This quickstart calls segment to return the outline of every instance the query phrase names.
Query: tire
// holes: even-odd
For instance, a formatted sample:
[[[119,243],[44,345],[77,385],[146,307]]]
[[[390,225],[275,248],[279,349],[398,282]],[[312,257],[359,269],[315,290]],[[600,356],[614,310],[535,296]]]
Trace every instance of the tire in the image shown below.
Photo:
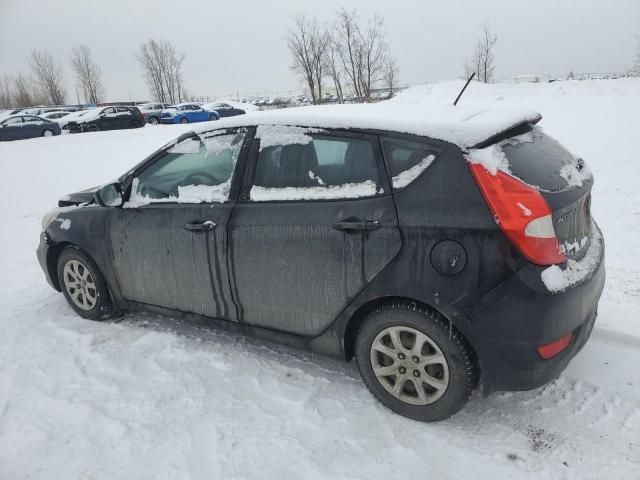
[[[95,124],[89,124],[85,127],[87,128],[83,131],[90,132],[96,132],[100,131],[100,129],[99,125]]]
[[[155,117],[151,117],[148,122],[150,124],[154,125],[158,125],[159,123],[159,122],[158,118]]]
[[[42,136],[45,137],[54,136],[55,134],[53,130],[49,129],[45,129],[44,131],[43,129]]]
[[[216,121],[218,118],[213,114],[212,113],[209,117],[209,121]]]
[[[188,119],[186,118],[182,118],[180,121],[181,124],[185,124],[189,123]]]
[[[417,420],[427,422],[444,420],[459,411],[467,402],[478,383],[479,369],[475,353],[465,338],[445,317],[435,311],[425,309],[413,303],[396,303],[381,306],[366,317],[356,336],[355,355],[359,371],[366,386],[381,403],[396,413]],[[419,337],[422,348],[411,351]],[[403,382],[399,385],[396,380],[402,375]],[[394,346],[399,340],[401,348]],[[379,375],[374,372],[374,363]]]
[[[73,310],[83,318],[98,321],[109,319],[115,315],[108,288],[103,276],[92,259],[77,247],[67,247],[60,254],[57,264],[57,273],[59,284],[66,299]],[[79,285],[79,288],[73,288],[72,285]]]
[[[130,127],[131,128],[138,128],[140,127],[140,123],[137,121],[135,120],[131,122]]]

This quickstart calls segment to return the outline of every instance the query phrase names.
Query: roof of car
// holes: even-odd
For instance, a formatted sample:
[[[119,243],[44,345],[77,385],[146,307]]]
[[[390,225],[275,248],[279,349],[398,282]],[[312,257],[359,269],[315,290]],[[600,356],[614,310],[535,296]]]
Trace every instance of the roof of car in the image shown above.
[[[327,105],[291,108],[261,112],[252,112],[245,115],[221,119],[216,124],[216,128],[243,126],[276,125],[287,125],[307,127],[370,130],[378,130],[419,135],[450,142],[463,148],[475,146],[501,133],[525,122],[537,122],[542,117],[538,111],[524,108],[510,108],[479,106],[415,106],[390,102],[382,102],[374,104]],[[194,129],[196,133],[212,129],[209,125]]]

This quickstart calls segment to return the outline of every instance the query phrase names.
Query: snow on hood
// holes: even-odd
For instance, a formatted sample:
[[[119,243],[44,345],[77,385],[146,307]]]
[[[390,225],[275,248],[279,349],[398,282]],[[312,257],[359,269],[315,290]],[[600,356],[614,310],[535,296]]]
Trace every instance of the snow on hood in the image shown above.
[[[520,108],[480,107],[437,105],[430,106],[396,103],[386,101],[375,104],[358,104],[299,107],[263,112],[250,112],[242,116],[221,119],[216,124],[216,128],[225,127],[264,125],[293,125],[306,127],[337,128],[375,129],[422,135],[452,143],[464,148],[471,147],[526,121],[538,121],[542,116],[535,110]],[[196,128],[197,133],[211,129],[211,126]]]

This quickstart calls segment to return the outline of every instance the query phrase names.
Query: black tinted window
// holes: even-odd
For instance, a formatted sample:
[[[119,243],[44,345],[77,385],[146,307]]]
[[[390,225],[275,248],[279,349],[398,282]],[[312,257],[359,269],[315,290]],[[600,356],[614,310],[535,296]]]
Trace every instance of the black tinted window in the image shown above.
[[[555,191],[567,188],[570,183],[566,177],[573,172],[577,175],[585,168],[583,163],[576,158],[558,142],[538,129],[534,129],[529,133],[511,138],[501,142],[501,147],[507,158],[512,174],[529,184],[544,190]]]
[[[271,133],[268,127],[260,127],[258,135],[266,146],[262,148],[259,154],[253,184],[258,187],[269,189],[307,189],[308,191],[291,192],[295,198],[326,198],[322,190],[331,191],[331,198],[375,195],[379,182],[377,163],[372,143],[365,139],[315,134],[305,134],[303,130],[293,127],[271,127],[275,130]],[[282,129],[290,129],[295,132],[291,138],[298,138],[286,144],[274,144],[269,138],[269,134],[287,137]],[[349,186],[358,185],[359,194],[349,190]],[[339,193],[337,187],[345,187]],[[368,187],[369,194],[363,194]]]
[[[391,172],[393,186],[397,189],[405,187],[419,175],[435,160],[439,153],[439,149],[428,144],[409,142],[393,139],[385,139],[383,142],[386,159],[389,165]]]

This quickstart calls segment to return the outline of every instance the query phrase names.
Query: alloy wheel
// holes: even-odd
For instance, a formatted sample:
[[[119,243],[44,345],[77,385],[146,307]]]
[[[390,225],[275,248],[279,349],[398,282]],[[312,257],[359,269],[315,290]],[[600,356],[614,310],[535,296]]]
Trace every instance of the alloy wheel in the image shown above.
[[[384,329],[376,336],[370,347],[370,360],[373,371],[378,381],[386,391],[399,400],[414,405],[425,405],[433,403],[443,396],[449,386],[449,368],[446,358],[437,344],[427,335],[414,328],[406,326],[393,326]]]
[[[70,297],[76,306],[83,310],[90,310],[94,308],[97,302],[97,289],[94,278],[89,270],[84,264],[77,260],[73,259],[68,261],[64,266],[63,273],[64,285]]]

